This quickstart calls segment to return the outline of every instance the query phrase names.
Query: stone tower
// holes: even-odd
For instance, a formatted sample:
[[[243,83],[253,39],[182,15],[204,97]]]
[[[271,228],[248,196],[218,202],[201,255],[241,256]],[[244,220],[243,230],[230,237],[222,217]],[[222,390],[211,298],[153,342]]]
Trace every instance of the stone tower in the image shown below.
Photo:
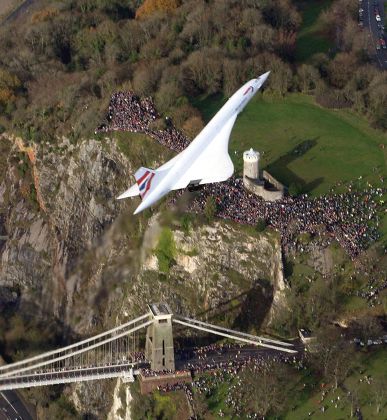
[[[152,324],[148,326],[146,337],[145,356],[150,363],[152,371],[175,370],[174,351],[172,329],[172,313],[168,304],[163,303],[149,305],[150,310],[154,320]]]
[[[259,160],[260,156],[259,152],[255,151],[251,148],[250,150],[244,152],[243,157],[244,164],[243,171],[243,178],[247,177],[253,180],[257,180],[260,178],[259,173]]]

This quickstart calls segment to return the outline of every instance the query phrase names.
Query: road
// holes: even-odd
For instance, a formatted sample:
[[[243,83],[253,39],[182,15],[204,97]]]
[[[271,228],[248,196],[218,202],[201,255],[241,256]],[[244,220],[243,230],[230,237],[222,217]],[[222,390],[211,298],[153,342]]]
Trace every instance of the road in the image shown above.
[[[34,420],[34,418],[28,411],[21,399],[15,391],[0,391],[0,420]]]
[[[177,356],[175,360],[176,368],[180,370],[190,369],[190,366],[203,366],[207,365],[211,366],[215,366],[221,363],[238,362],[247,362],[252,359],[273,359],[282,360],[286,359],[290,360],[294,358],[300,359],[305,351],[304,347],[301,343],[297,342],[293,348],[299,352],[294,355],[285,354],[279,351],[259,347],[251,345],[244,346],[240,348],[229,348],[220,350],[208,351],[199,358],[198,356],[194,356],[189,352],[183,357]]]
[[[59,383],[63,380],[63,383],[68,382],[75,382],[87,379],[98,379],[98,375],[102,378],[112,376],[119,376],[120,373],[127,372],[133,367],[131,363],[121,363],[123,364],[100,367],[85,367],[81,369],[68,369],[70,370],[63,369],[59,371],[30,374],[18,376],[16,379],[0,379],[0,385],[7,385],[24,384],[34,386],[41,384],[41,382],[49,382],[51,381]],[[141,367],[143,364],[139,362],[138,367]],[[1,392],[9,392],[7,391],[0,391]]]
[[[375,54],[375,58],[380,68],[387,71],[387,49],[376,50],[376,45],[380,37],[380,33],[375,16],[374,11],[374,0],[362,0],[362,2],[359,2],[359,7],[362,7],[364,11],[363,14],[364,23],[364,27],[370,31],[371,42],[373,50]],[[387,0],[379,0],[377,1],[380,13],[381,13],[382,23],[384,23],[384,4]],[[386,39],[386,35],[384,38]]]

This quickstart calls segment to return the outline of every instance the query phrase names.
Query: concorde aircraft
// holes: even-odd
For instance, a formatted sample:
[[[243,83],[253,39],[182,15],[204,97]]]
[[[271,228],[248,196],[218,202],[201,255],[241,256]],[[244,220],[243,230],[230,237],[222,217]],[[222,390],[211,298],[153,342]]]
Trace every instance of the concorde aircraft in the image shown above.
[[[155,170],[142,167],[135,172],[134,176],[137,182],[117,198],[121,199],[141,195],[142,202],[133,213],[137,214],[152,205],[172,190],[183,189],[187,187],[195,187],[205,184],[225,181],[234,173],[234,167],[228,152],[228,144],[232,128],[238,115],[261,87],[268,78],[270,71],[258,77],[249,81],[236,92],[231,97],[189,145],[189,146],[173,158]]]

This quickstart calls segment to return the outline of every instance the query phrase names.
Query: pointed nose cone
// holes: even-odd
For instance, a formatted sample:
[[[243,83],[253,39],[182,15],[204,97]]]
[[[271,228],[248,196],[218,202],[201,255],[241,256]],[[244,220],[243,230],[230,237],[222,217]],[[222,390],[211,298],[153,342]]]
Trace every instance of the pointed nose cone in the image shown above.
[[[266,81],[270,74],[270,71],[269,71],[265,73],[258,78],[262,80],[262,84],[263,83]]]

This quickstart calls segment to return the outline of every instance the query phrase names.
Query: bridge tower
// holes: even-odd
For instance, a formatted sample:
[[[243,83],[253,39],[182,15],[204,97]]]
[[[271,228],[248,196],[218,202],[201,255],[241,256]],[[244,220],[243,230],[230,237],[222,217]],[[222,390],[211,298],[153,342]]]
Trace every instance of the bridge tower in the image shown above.
[[[154,322],[147,328],[145,351],[146,359],[150,362],[152,371],[169,370],[175,371],[174,352],[172,326],[172,312],[168,304],[163,303],[154,304],[148,305]]]

